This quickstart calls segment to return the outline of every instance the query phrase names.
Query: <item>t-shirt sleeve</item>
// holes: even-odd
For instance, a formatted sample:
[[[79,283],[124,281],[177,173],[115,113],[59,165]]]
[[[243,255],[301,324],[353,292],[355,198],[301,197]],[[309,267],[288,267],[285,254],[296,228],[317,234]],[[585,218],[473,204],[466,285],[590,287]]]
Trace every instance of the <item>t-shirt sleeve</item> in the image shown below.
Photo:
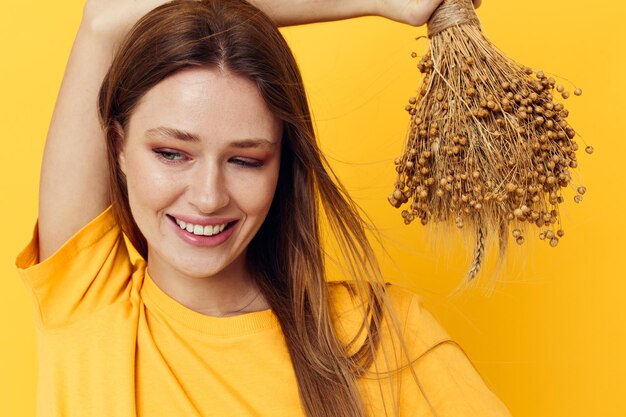
[[[432,348],[416,361],[414,366],[423,390],[438,416],[443,417],[511,417],[510,412],[500,399],[490,390],[459,345],[452,341],[445,341]]]
[[[409,350],[414,354],[413,367],[419,379],[423,392],[427,397],[439,417],[511,417],[508,409],[486,384],[463,350],[448,334],[432,315],[423,307],[420,297],[416,295],[411,300],[407,315],[407,338],[410,344]]]
[[[63,326],[82,319],[126,297],[132,274],[133,268],[122,232],[113,215],[111,206],[80,230],[49,258],[39,263],[38,225],[36,224],[31,241],[15,260],[18,272],[26,286],[31,292],[34,299],[35,319],[38,325],[48,328]]]

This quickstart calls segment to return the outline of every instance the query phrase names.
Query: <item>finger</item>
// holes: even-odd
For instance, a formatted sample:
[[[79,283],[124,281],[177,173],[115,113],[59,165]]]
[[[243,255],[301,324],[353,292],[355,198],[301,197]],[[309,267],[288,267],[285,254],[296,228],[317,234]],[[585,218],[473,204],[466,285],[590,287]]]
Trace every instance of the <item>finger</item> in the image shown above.
[[[409,23],[415,26],[420,26],[428,22],[429,18],[436,8],[440,5],[443,0],[423,0],[411,8],[409,15],[407,17]]]

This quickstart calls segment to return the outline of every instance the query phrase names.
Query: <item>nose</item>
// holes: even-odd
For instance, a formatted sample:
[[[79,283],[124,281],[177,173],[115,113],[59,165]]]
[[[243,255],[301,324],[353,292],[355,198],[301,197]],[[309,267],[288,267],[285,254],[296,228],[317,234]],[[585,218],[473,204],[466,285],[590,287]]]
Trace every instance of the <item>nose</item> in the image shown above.
[[[188,200],[200,213],[207,214],[214,213],[229,205],[230,197],[223,173],[218,163],[208,161],[194,167],[191,173],[190,183],[188,189]]]

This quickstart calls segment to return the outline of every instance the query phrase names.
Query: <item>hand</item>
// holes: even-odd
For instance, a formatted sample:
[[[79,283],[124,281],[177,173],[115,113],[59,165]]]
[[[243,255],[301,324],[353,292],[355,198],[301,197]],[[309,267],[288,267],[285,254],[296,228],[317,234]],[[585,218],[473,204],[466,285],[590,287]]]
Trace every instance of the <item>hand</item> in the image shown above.
[[[428,22],[429,18],[436,8],[440,5],[443,0],[376,0],[378,4],[378,15],[400,22],[409,24],[415,26],[420,26]],[[481,5],[482,0],[473,0],[475,9]]]

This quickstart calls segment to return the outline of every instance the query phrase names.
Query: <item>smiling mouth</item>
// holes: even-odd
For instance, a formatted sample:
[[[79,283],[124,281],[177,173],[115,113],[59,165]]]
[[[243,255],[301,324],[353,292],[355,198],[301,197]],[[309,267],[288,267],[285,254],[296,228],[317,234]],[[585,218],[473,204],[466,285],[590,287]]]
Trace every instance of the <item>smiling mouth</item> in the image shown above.
[[[215,236],[220,234],[227,230],[234,225],[236,221],[229,222],[221,224],[213,225],[197,225],[180,220],[172,216],[168,215],[168,218],[174,222],[175,222],[177,226],[191,234],[199,236]]]

